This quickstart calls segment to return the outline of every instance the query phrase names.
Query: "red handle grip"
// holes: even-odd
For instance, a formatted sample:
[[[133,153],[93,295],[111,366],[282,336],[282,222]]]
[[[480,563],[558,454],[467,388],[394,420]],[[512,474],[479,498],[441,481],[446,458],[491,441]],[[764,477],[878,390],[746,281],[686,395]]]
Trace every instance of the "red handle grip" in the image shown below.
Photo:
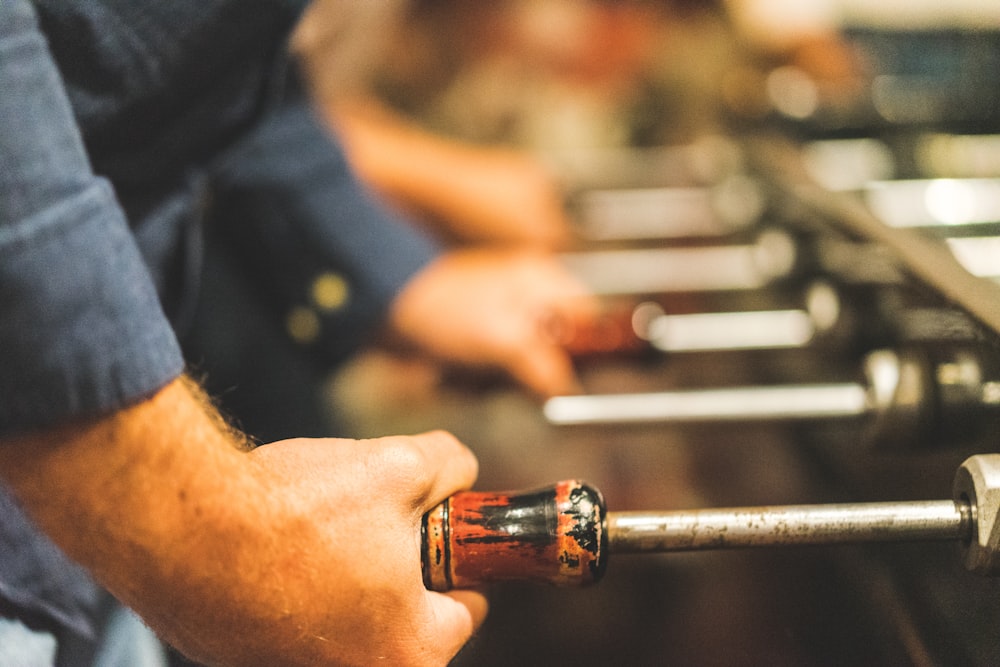
[[[473,588],[484,584],[505,581],[525,581],[566,586],[584,585],[598,581],[606,568],[607,539],[605,502],[598,490],[580,481],[572,480],[527,493],[499,493],[465,492],[453,495],[424,516],[422,527],[422,567],[425,586],[434,591],[445,591],[455,588]]]

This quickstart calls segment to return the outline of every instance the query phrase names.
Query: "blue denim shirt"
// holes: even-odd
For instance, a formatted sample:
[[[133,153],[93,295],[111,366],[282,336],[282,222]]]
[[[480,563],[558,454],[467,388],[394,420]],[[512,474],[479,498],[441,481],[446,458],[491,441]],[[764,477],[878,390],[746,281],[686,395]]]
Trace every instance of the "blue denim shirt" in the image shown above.
[[[376,203],[353,178],[342,153],[306,105],[285,86],[285,39],[307,0],[0,0],[0,437],[124,407],[150,395],[182,372],[184,364],[170,316],[184,298],[191,232],[205,217],[207,198],[236,213],[220,217],[239,232],[243,252],[255,262],[278,310],[308,306],[317,274],[342,277],[350,297],[318,314],[319,331],[308,343],[324,359],[338,360],[360,341],[404,283],[435,255],[431,244]],[[11,606],[83,636],[92,634],[96,588],[22,517],[15,501],[0,486],[0,613]]]

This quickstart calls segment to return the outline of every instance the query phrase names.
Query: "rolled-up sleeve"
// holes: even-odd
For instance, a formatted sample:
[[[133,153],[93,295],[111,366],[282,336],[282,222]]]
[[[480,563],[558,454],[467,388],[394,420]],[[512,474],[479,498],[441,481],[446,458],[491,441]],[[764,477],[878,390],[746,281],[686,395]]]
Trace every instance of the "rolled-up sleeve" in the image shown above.
[[[406,219],[398,215],[356,179],[336,139],[304,100],[292,100],[271,114],[218,164],[215,172],[220,220],[229,245],[237,248],[251,278],[271,304],[282,328],[302,349],[326,364],[337,363],[368,341],[402,287],[440,252],[437,246]]]
[[[183,360],[174,334],[163,313],[151,279],[111,186],[93,173],[64,90],[31,5],[26,0],[0,1],[0,436],[121,408],[155,392],[183,370]]]

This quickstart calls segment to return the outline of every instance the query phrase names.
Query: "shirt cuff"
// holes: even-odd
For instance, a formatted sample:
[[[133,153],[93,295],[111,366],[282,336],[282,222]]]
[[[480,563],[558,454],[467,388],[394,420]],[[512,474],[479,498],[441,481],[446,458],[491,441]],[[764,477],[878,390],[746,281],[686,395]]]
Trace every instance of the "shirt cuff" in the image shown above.
[[[96,178],[82,190],[0,232],[0,342],[0,434],[9,434],[52,425],[79,416],[95,415],[119,409],[150,395],[181,373],[184,365],[176,337],[163,313],[150,276],[108,184]]]
[[[436,245],[410,222],[397,215],[356,179],[342,150],[305,101],[279,109],[219,165],[214,180],[218,188],[215,209],[226,245],[235,253],[249,280],[254,281],[288,336],[303,349],[329,365],[338,362],[371,339],[372,331],[383,322],[390,304],[409,280],[440,253]]]

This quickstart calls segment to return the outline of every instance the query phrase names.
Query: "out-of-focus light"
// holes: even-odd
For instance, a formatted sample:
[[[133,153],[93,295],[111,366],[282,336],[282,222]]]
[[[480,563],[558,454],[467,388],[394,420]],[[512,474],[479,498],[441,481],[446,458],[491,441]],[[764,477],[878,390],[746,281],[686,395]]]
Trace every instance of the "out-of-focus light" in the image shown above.
[[[803,346],[811,340],[815,332],[809,313],[799,310],[773,311],[710,313],[701,313],[678,315],[664,315],[649,323],[646,335],[655,349],[668,352],[707,350],[785,348]]]
[[[818,110],[820,97],[817,84],[807,73],[799,68],[791,66],[785,66],[774,69],[767,77],[766,86],[768,98],[776,110],[789,117],[802,120],[810,117]]]
[[[591,251],[563,253],[561,262],[593,292],[600,295],[673,293],[683,291],[710,291],[756,289],[787,276],[795,269],[798,253],[793,239],[782,230],[768,229],[761,233],[755,243],[687,248],[653,248]]]
[[[937,179],[886,181],[873,182],[867,185],[864,193],[865,201],[874,214],[891,227],[926,227],[989,224],[1000,222],[1000,179]]]
[[[925,206],[932,217],[941,224],[950,225],[968,224],[977,221],[977,209],[976,194],[973,188],[965,182],[953,179],[936,179],[927,186],[924,197]]]
[[[952,253],[963,267],[972,274],[978,277],[1000,280],[1000,237],[962,237],[947,239],[948,246]]]
[[[921,171],[931,177],[970,178],[986,178],[1000,176],[1000,135],[965,135],[931,134],[920,140],[916,153],[916,157]]]
[[[885,143],[876,139],[863,138],[817,141],[811,142],[803,149],[803,162],[808,173],[817,183],[828,190],[837,191],[859,190],[870,182],[888,180],[894,177],[895,169],[894,160],[890,149]]]

